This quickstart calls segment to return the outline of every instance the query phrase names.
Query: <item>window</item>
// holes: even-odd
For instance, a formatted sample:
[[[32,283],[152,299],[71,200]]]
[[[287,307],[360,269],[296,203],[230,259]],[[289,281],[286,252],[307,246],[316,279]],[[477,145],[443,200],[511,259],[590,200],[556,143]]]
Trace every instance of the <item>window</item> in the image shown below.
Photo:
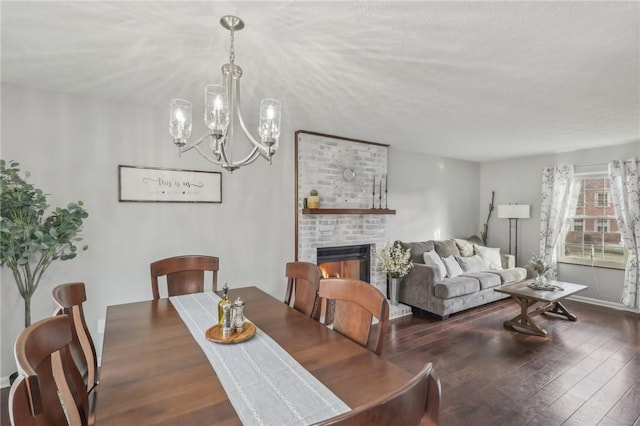
[[[562,262],[624,269],[626,262],[627,253],[624,247],[618,225],[613,204],[609,200],[610,196],[609,181],[605,173],[580,176],[575,177],[576,193],[558,247],[558,260]]]
[[[597,222],[597,232],[609,232],[609,220],[607,219],[598,219]]]
[[[573,231],[583,231],[584,229],[584,219],[573,219]]]
[[[598,207],[606,207],[609,205],[608,196],[608,192],[600,192],[596,193],[596,202]]]

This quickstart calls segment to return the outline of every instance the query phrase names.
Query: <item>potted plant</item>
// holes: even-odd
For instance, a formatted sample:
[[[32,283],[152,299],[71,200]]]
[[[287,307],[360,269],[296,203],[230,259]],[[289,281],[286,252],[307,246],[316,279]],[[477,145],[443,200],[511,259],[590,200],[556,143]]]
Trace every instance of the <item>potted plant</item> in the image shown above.
[[[396,244],[387,246],[382,250],[378,252],[378,260],[381,267],[389,279],[390,283],[390,299],[392,304],[395,305],[398,303],[398,286],[399,282],[404,276],[408,274],[409,270],[413,267],[413,263],[410,259],[410,249],[404,249],[399,245]]]
[[[307,203],[309,208],[319,208],[320,204],[320,199],[317,190],[313,189],[314,190],[311,190],[309,195],[307,199]]]
[[[544,260],[541,256],[533,255],[529,261],[529,265],[531,270],[536,273],[536,285],[543,286],[547,284],[547,275],[551,268]]]
[[[68,204],[66,208],[56,208],[45,216],[48,206],[46,196],[43,191],[35,187],[20,176],[19,163],[12,161],[7,164],[4,160],[0,160],[0,175],[1,179],[0,192],[0,266],[9,268],[12,272],[20,294],[24,300],[25,308],[24,314],[25,328],[31,324],[31,299],[38,287],[43,275],[52,263],[58,260],[63,261],[73,259],[77,253],[76,243],[82,240],[81,232],[83,221],[88,215],[81,201]],[[27,171],[25,179],[31,175]],[[87,250],[86,244],[81,250]]]

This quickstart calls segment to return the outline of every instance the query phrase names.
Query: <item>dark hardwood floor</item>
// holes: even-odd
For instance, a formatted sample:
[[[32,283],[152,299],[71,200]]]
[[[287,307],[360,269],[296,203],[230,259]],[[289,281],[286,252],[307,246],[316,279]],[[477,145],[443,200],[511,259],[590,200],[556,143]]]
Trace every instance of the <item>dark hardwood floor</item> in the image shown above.
[[[627,425],[640,426],[640,315],[571,301],[566,301],[566,306],[579,317],[576,323],[550,315],[537,317],[550,334],[547,338],[527,335],[503,329],[502,322],[516,315],[519,308],[509,299],[451,316],[446,322],[427,317],[410,316],[392,320],[382,356],[412,372],[416,372],[428,361],[432,361],[442,382],[443,398],[441,409],[441,424],[445,426],[466,425]],[[8,388],[2,390],[2,425],[8,425],[7,404]]]
[[[573,322],[551,315],[537,317],[550,334],[544,338],[506,330],[501,324],[516,315],[520,309],[509,299],[452,316],[444,322],[426,318],[408,317],[392,321],[383,357],[414,372],[426,361],[432,361],[441,380],[443,389],[443,402],[441,408],[441,423],[446,426],[465,425],[640,425],[640,315],[569,301],[565,305],[578,316],[578,322]]]

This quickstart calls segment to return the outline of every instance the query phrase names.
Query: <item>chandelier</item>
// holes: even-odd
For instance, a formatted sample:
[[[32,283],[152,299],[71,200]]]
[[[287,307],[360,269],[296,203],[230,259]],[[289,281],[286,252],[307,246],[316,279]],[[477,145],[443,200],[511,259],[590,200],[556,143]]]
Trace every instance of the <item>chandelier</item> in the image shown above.
[[[261,100],[258,131],[260,136],[259,142],[250,134],[241,115],[240,92],[240,79],[242,75],[242,69],[234,63],[235,58],[234,45],[234,33],[244,28],[244,22],[238,17],[229,15],[221,18],[220,24],[230,32],[230,48],[229,63],[222,66],[223,85],[209,84],[204,88],[205,100],[204,121],[209,131],[193,143],[186,145],[192,129],[192,103],[182,99],[171,99],[169,131],[180,154],[194,149],[210,162],[218,165],[230,172],[242,166],[250,164],[261,156],[270,162],[278,147],[281,119],[281,102],[274,99]],[[251,145],[251,150],[246,157],[237,161],[233,160],[231,150],[236,118]],[[200,146],[206,139],[210,152]]]

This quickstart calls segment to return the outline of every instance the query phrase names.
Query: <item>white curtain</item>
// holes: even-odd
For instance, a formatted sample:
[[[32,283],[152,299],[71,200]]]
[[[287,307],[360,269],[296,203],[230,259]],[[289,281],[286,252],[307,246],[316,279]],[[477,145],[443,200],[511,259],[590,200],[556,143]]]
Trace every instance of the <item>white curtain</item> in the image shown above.
[[[560,164],[553,167],[547,167],[542,170],[541,219],[540,244],[540,255],[551,268],[549,275],[554,279],[557,277],[557,261],[556,248],[563,225],[569,212],[571,201],[574,197],[574,169],[573,165],[565,164]]]
[[[627,161],[617,160],[609,162],[608,167],[612,199],[625,248],[629,251],[625,272],[624,286],[621,301],[624,305],[640,310],[640,274],[638,269],[639,264],[640,228],[640,190],[638,170],[636,160]]]

